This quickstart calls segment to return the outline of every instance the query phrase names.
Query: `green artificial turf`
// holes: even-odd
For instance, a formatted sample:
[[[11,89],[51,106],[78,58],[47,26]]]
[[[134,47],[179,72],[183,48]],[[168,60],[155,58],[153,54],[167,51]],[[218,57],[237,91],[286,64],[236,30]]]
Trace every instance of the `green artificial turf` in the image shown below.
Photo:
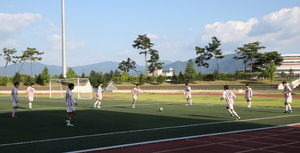
[[[19,117],[15,119],[10,118],[11,110],[11,103],[9,97],[0,97],[0,152],[63,152],[111,146],[125,144],[166,139],[231,131],[250,129],[295,123],[299,123],[300,109],[294,106],[294,112],[290,114],[283,113],[283,97],[258,97],[254,98],[253,103],[254,107],[250,109],[245,108],[246,104],[245,100],[241,98],[236,100],[235,110],[241,116],[241,120],[236,121],[235,118],[231,118],[225,107],[225,101],[219,101],[220,95],[193,95],[193,106],[185,106],[185,101],[183,95],[140,94],[135,110],[131,108],[131,95],[115,94],[115,98],[120,98],[111,100],[104,99],[100,109],[91,108],[96,100],[77,100],[78,105],[76,108],[77,113],[70,122],[76,125],[73,127],[67,127],[65,121],[66,112],[63,99],[35,98],[33,105],[34,110],[28,110],[28,103],[26,98],[20,98],[19,102],[20,108],[16,114]],[[161,106],[165,109],[161,112],[158,110]],[[23,144],[13,144],[21,142]]]

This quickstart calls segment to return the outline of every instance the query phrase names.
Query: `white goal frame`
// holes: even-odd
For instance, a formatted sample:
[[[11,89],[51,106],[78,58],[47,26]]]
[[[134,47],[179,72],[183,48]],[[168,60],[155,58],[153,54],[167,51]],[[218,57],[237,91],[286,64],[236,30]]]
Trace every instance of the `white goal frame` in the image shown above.
[[[90,83],[89,79],[85,78],[68,78],[64,79],[50,79],[50,90],[49,88],[50,94],[50,98],[65,98],[66,91],[68,90],[68,85],[69,83],[73,83],[75,86],[73,90],[72,89],[73,96],[74,98],[81,99],[92,99],[93,97],[93,89]]]

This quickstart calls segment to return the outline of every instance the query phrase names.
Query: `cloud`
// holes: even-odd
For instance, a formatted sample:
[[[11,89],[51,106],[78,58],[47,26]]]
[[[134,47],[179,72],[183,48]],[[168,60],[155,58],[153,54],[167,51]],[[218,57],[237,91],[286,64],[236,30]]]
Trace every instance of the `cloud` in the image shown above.
[[[15,34],[20,33],[22,32],[24,28],[41,19],[42,17],[40,14],[26,13],[10,14],[0,13],[0,39],[5,40],[3,39],[8,39]]]
[[[225,23],[221,22],[216,22],[213,24],[209,24],[205,26],[205,29],[203,33],[202,34],[202,40],[206,42],[211,42],[211,38],[214,36],[216,36],[222,43],[239,41],[245,37],[247,37],[247,34],[251,31],[251,27],[259,22],[258,21],[258,20],[254,18],[251,18],[253,19],[249,19],[247,22],[235,21],[229,21]]]
[[[56,50],[61,50],[62,46],[62,42],[61,42],[62,40],[61,35],[53,34],[54,35],[49,35],[47,38],[48,41],[51,49]]]
[[[66,46],[67,44],[67,49],[75,50],[76,49],[83,48],[85,46],[86,42],[84,41],[81,41],[77,42],[67,42]]]
[[[124,51],[117,53],[120,55],[124,55],[131,54],[131,51],[129,50],[124,50]]]
[[[216,22],[212,24],[207,24],[204,30],[201,34],[201,42],[207,43],[211,42],[211,37],[215,36],[222,42],[222,47],[226,47],[230,44],[233,51],[237,47],[241,46],[244,44],[253,42],[258,41],[262,42],[262,45],[267,47],[267,50],[263,51],[285,51],[290,48],[288,47],[300,41],[300,27],[299,29],[300,21],[300,7],[295,7],[293,8],[285,8],[280,10],[276,12],[271,13],[263,17],[261,20],[254,18],[249,19],[247,22],[237,21],[220,22]]]
[[[262,20],[257,24],[252,27],[253,28],[251,32],[249,32],[249,36],[262,36],[269,39],[265,39],[268,40],[278,41],[282,43],[287,43],[292,42],[300,38],[300,27],[299,29],[300,22],[300,9],[299,7],[295,7],[293,8],[289,8],[281,9],[281,10],[277,12],[271,13],[262,18]]]
[[[147,34],[147,37],[151,39],[163,39],[168,38],[168,37],[164,35],[165,36],[160,36],[153,34]]]
[[[10,39],[6,41],[1,42],[3,41],[0,42],[0,46],[4,46],[0,48],[2,48],[7,47],[5,48],[10,48],[10,49],[19,47],[19,46],[16,42],[15,40],[11,39]]]
[[[62,48],[62,36],[57,34],[52,34],[54,35],[49,35],[47,38],[48,41],[50,45],[50,48],[54,50],[61,50]],[[86,41],[81,41],[77,42],[69,41],[71,42],[66,42],[66,48],[72,50],[73,50],[77,49],[82,48],[86,45]]]

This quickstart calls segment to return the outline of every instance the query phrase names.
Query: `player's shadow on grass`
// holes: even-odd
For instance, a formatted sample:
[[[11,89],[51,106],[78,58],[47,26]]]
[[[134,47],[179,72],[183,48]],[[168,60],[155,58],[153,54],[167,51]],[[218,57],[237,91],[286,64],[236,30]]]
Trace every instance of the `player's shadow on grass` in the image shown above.
[[[208,116],[204,115],[195,115],[187,114],[183,114],[183,115],[195,117],[201,117],[212,118],[219,119],[223,119],[224,117]]]
[[[279,110],[278,108],[278,111],[274,112],[274,110],[260,110],[254,109],[256,110],[249,109],[245,110],[245,111],[257,113],[258,112],[274,113],[275,114],[283,112],[283,110]]]

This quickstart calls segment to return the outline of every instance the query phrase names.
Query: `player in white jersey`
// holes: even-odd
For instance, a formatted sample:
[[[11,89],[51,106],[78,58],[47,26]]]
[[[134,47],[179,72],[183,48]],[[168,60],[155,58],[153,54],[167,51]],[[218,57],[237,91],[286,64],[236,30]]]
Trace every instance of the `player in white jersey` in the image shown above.
[[[184,95],[186,95],[186,106],[189,106],[187,105],[191,106],[192,104],[192,98],[191,91],[192,93],[191,88],[187,83],[184,90]]]
[[[78,105],[77,104],[75,100],[72,96],[72,90],[73,90],[75,85],[73,83],[69,83],[71,84],[68,84],[68,88],[69,88],[66,93],[66,105],[65,103],[67,114],[66,118],[67,126],[74,126],[74,125],[70,123],[71,118],[76,114],[76,112],[74,106],[74,105]]]
[[[287,110],[283,113],[292,113],[293,111],[291,107],[292,100],[292,96],[291,92],[292,92],[291,88],[289,87],[285,81],[283,82],[282,83],[282,84],[284,87],[283,91],[285,99],[284,103],[285,105],[285,110]]]
[[[236,98],[235,94],[233,93],[229,90],[228,91],[229,87],[230,86],[226,85],[225,84],[222,98],[220,98],[221,100],[226,99],[227,105],[226,109],[228,110],[231,115],[231,117],[236,116],[236,119],[239,120],[240,118],[239,116],[235,111],[233,107],[234,103],[234,99]]]
[[[252,90],[249,85],[250,84],[246,84],[245,97],[245,98],[247,101],[247,108],[251,108],[251,102],[252,94],[253,96]]]
[[[96,102],[94,104],[94,108],[101,108],[101,105],[100,107],[102,100],[102,95],[103,91],[102,86],[102,82],[99,82],[98,84],[98,88],[96,96],[97,101],[96,99]],[[98,103],[98,107],[97,105]]]
[[[35,83],[31,83],[31,85],[27,88],[26,93],[26,94],[28,97],[29,105],[29,109],[32,110],[32,103],[35,96],[36,98],[35,92],[35,88],[34,90]]]
[[[19,84],[20,83],[16,82],[14,83],[14,87],[11,92],[11,100],[13,108],[12,111],[12,115],[11,113],[12,118],[17,118],[17,116],[15,116],[15,114],[16,112],[19,107],[18,102],[18,90]]]
[[[132,108],[135,108],[136,102],[136,101],[141,90],[140,89],[140,85],[138,84],[137,83],[136,87],[131,90],[131,94],[133,99],[132,106],[131,104]]]

